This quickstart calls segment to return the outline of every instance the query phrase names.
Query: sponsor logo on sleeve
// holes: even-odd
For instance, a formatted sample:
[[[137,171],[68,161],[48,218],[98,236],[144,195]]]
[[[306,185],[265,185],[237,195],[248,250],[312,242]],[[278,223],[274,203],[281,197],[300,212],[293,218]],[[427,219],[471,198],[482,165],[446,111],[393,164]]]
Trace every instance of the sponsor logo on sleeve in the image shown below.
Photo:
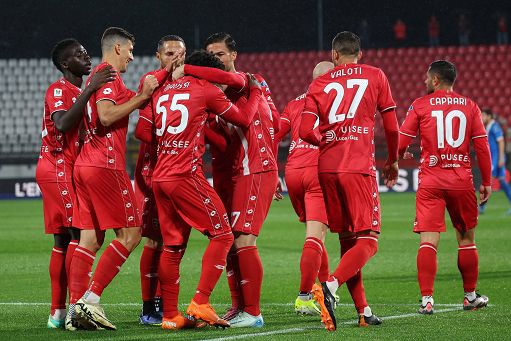
[[[112,89],[110,88],[106,88],[103,90],[103,94],[108,95],[112,93]]]
[[[62,97],[62,89],[56,88],[54,90],[54,97]]]

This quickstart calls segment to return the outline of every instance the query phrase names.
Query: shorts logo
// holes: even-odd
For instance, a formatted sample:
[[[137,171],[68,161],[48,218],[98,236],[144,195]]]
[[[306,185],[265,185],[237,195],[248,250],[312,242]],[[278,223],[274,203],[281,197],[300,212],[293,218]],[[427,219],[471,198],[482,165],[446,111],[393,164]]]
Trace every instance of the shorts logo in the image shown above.
[[[330,131],[327,131],[325,135],[326,135],[326,143],[329,143],[335,140],[336,136],[335,132],[332,130],[328,130]]]
[[[215,216],[216,215],[216,211],[212,211],[210,214],[211,216]]]
[[[130,222],[134,220],[134,217],[133,216],[129,216],[128,219],[129,223]]]
[[[438,158],[435,156],[430,156],[429,165],[429,167],[433,167],[437,165],[438,161]]]
[[[219,229],[221,226],[221,224],[217,224],[213,227],[216,229]]]
[[[112,93],[112,89],[110,88],[106,88],[103,90],[103,94],[108,95]]]
[[[67,190],[64,190],[60,193],[63,195],[67,195],[68,194]]]
[[[64,206],[69,209],[70,208],[72,207],[72,204],[69,203]]]
[[[62,89],[60,89],[56,88],[55,90],[54,88],[54,97],[62,97]]]

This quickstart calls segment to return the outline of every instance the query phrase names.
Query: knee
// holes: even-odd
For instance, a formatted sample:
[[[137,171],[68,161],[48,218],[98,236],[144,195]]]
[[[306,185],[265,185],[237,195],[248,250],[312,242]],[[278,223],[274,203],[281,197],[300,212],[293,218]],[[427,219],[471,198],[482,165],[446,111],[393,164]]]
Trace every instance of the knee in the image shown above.
[[[252,246],[256,246],[256,242],[257,238],[255,235],[243,234],[239,234],[241,235],[237,235],[234,239],[234,245],[236,249],[238,249],[244,247]]]
[[[119,242],[123,244],[124,247],[130,252],[132,252],[139,244],[141,240],[141,236],[140,233],[127,233],[127,234],[122,237],[123,238],[118,238]]]
[[[161,250],[162,248],[162,241],[160,240],[156,240],[149,238],[147,238],[145,243],[144,247],[148,247],[148,248]]]
[[[94,253],[95,253],[101,248],[102,244],[102,241],[100,244],[97,239],[91,240],[89,240],[82,238],[79,243],[79,246],[84,248]]]

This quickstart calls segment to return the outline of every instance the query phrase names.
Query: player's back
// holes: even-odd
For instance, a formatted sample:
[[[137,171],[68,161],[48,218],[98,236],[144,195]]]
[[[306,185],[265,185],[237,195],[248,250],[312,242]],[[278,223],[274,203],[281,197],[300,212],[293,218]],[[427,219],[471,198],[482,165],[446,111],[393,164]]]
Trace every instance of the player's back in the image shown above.
[[[282,114],[281,119],[288,120],[290,125],[291,133],[291,143],[289,149],[289,153],[286,165],[286,169],[294,169],[315,166],[318,164],[319,151],[318,147],[303,141],[299,136],[299,131],[301,120],[301,114],[304,108],[306,94],[302,94],[288,103]]]
[[[383,111],[396,107],[387,80],[382,70],[368,65],[351,63],[340,65],[313,81],[309,88],[304,113],[312,113],[320,118],[320,132],[322,136],[320,147],[319,172],[345,172],[375,175],[374,154],[374,129],[376,110]]]
[[[427,188],[462,189],[473,187],[472,180],[470,152],[470,143],[473,138],[482,137],[486,135],[479,108],[471,99],[451,91],[439,90],[413,101],[402,127],[401,132],[415,137],[414,126],[419,128],[421,142],[421,164],[419,176],[420,186]]]
[[[180,175],[193,175],[202,171],[202,157],[205,149],[204,134],[204,128],[211,105],[210,101],[220,90],[210,83],[190,76],[186,76],[173,82],[167,82],[153,94],[152,101],[153,123],[156,129],[156,136],[158,144],[158,160],[153,175],[153,181],[164,181]]]

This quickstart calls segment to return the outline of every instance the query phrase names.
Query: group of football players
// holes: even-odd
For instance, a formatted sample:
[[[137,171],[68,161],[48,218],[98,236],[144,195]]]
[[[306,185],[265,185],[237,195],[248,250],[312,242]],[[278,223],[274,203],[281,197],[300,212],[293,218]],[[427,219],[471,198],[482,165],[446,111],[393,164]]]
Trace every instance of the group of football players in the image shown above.
[[[46,91],[41,150],[36,177],[42,192],[46,233],[55,235],[50,262],[52,301],[48,327],[75,330],[117,329],[100,307],[100,297],[134,249],[146,238],[140,261],[140,272],[143,306],[139,323],[170,329],[200,328],[209,325],[220,327],[263,327],[260,301],[263,270],[256,242],[273,199],[281,199],[276,157],[279,141],[290,132],[292,140],[285,170],[289,196],[300,221],[306,224],[306,235],[300,262],[301,278],[295,312],[320,316],[326,330],[336,330],[337,289],[345,282],[359,315],[359,326],[382,324],[366,302],[361,269],[377,251],[381,216],[375,164],[374,128],[376,112],[382,115],[389,156],[383,171],[387,187],[396,184],[399,158],[412,158],[406,147],[420,130],[422,153],[414,232],[420,233],[421,242],[417,257],[418,277],[423,299],[418,313],[433,314],[433,284],[436,272],[436,255],[440,232],[445,231],[444,210],[448,209],[459,241],[458,265],[463,278],[465,310],[485,307],[489,299],[475,292],[478,273],[477,251],[474,239],[478,210],[471,173],[470,140],[474,145],[482,178],[480,201],[486,202],[491,192],[491,163],[486,135],[477,104],[453,91],[456,70],[452,62],[434,61],[426,72],[427,95],[414,101],[400,130],[389,83],[382,69],[357,63],[362,56],[359,37],[350,32],[341,32],[332,40],[332,62],[322,61],[314,69],[308,91],[290,102],[280,116],[272,100],[268,85],[260,75],[236,71],[237,48],[234,39],[227,33],[215,33],[204,42],[204,49],[187,55],[184,40],[176,35],[165,36],[158,42],[156,55],[161,67],[142,76],[137,93],[126,88],[121,77],[133,59],[134,36],[122,28],[110,27],[101,38],[102,62],[92,69],[90,56],[79,42],[70,38],[57,43],[52,52],[52,61],[63,76]],[[184,315],[178,309],[180,267],[192,227],[210,239],[202,258],[202,269],[196,291]],[[125,155],[129,115],[138,109],[140,116],[134,135],[141,141],[133,188],[126,170]],[[208,301],[225,268],[231,295],[231,306],[221,318]],[[341,259],[331,274],[324,240],[328,229],[339,236]],[[207,142],[212,158],[213,187],[204,177],[202,160]],[[109,228],[116,236],[103,252],[92,275],[92,266]],[[81,87],[84,75],[89,75],[83,91]],[[66,297],[69,289],[69,305],[66,311]]]

